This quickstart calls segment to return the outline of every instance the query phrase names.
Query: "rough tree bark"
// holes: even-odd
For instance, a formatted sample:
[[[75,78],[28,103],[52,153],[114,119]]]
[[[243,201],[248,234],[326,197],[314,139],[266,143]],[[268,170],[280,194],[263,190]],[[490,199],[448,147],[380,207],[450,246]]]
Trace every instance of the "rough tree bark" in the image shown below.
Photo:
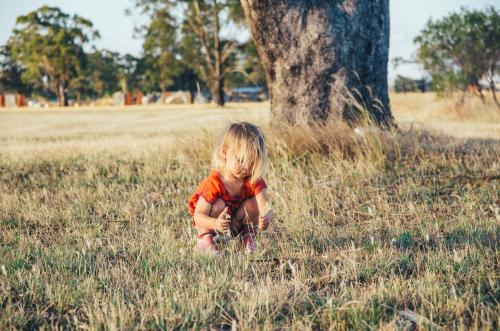
[[[366,109],[371,118],[379,125],[392,126],[393,118],[389,105],[387,78],[389,36],[389,0],[240,0],[262,63],[265,71],[271,99],[271,107],[274,124],[284,122],[295,124],[302,116],[308,121],[323,121],[334,114],[338,115],[351,122],[359,115],[359,105]]]

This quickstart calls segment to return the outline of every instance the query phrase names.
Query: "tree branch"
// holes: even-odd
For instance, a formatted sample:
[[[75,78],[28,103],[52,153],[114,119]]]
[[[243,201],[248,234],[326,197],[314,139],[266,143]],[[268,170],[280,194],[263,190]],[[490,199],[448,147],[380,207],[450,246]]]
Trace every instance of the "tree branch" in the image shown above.
[[[212,57],[211,57],[207,38],[207,34],[204,28],[201,16],[201,12],[198,0],[194,0],[193,3],[197,20],[197,24],[194,24],[188,17],[188,23],[191,27],[195,33],[197,33],[200,39],[204,53],[205,59],[210,72],[213,73],[214,70]]]
[[[225,45],[222,51],[221,62],[221,63],[225,63],[225,62],[234,52],[237,49],[238,45],[238,44],[233,42]]]

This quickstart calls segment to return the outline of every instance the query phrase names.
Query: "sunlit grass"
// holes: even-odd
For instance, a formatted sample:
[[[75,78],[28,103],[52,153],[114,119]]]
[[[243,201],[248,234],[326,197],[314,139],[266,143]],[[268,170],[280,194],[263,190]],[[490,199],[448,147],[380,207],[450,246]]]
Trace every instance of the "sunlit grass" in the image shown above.
[[[498,187],[500,142],[486,133],[483,139],[457,139],[407,127],[409,114],[395,107],[403,96],[392,96],[396,115],[402,130],[389,144],[366,141],[333,132],[322,136],[277,134],[268,128],[266,106],[235,107],[229,110],[180,108],[137,110],[130,112],[62,111],[56,116],[45,111],[0,113],[0,328],[62,327],[100,329],[240,328],[245,329],[329,329],[412,328],[412,323],[404,312],[414,313],[420,327],[473,328],[498,329],[500,317],[498,272],[500,208]],[[187,197],[208,172],[212,139],[220,127],[232,119],[249,119],[264,126],[272,158],[268,176],[276,218],[270,230],[258,238],[259,249],[254,256],[240,253],[236,241],[225,247],[223,256],[214,259],[194,253],[194,234],[187,211]],[[363,152],[364,143],[379,147]],[[316,148],[326,141],[331,145],[328,149]],[[499,123],[487,119],[498,130]]]

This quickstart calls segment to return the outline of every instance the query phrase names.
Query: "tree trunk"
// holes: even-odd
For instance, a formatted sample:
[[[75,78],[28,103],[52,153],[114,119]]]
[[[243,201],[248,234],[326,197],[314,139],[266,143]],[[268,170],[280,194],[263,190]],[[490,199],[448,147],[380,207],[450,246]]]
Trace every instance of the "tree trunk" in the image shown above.
[[[224,106],[225,102],[224,97],[224,89],[223,91],[224,83],[224,79],[222,78],[216,78],[210,81],[210,89],[212,97],[212,102],[220,106]]]
[[[120,86],[123,94],[127,94],[128,92],[128,88],[127,79],[125,77],[121,77],[120,80]]]
[[[496,96],[496,85],[494,80],[493,79],[489,81],[489,83],[490,89],[492,93],[492,96],[497,106],[497,108],[500,108],[500,104]]]
[[[480,98],[483,104],[485,104],[486,103],[484,94],[483,94],[481,85],[480,84],[478,80],[475,81],[476,89],[478,92]]]
[[[302,119],[318,121],[325,121],[329,116],[337,115],[350,122],[354,122],[365,109],[374,122],[383,126],[393,126],[393,118],[389,105],[387,78],[387,73],[389,38],[389,0],[342,0],[332,1],[310,0],[240,0],[265,72],[271,99],[271,107],[274,123],[278,124],[284,121],[293,124]]]
[[[196,20],[193,21],[189,21],[190,26],[200,39],[203,53],[207,67],[208,82],[213,102],[220,106],[224,106],[225,101],[223,89],[224,85],[223,60],[222,50],[219,33],[220,33],[220,29],[219,14],[221,9],[215,0],[212,4],[213,6],[211,14],[213,18],[213,30],[209,32],[212,29],[206,29],[204,22],[206,22],[203,17],[200,7],[199,1],[194,0],[193,3],[196,16]],[[209,36],[211,32],[213,35],[213,45],[212,47],[209,41]]]
[[[224,80],[222,70],[222,49],[219,36],[220,31],[219,16],[219,9],[217,6],[216,1],[213,9],[214,27],[214,37],[213,35],[214,43],[214,64],[211,71],[212,77],[212,85],[211,90],[213,101],[218,105],[222,107],[225,104],[223,87],[224,89]]]
[[[58,90],[57,94],[58,100],[58,105],[60,106],[64,106],[64,107],[68,106],[67,90],[65,82],[64,81],[58,83]]]

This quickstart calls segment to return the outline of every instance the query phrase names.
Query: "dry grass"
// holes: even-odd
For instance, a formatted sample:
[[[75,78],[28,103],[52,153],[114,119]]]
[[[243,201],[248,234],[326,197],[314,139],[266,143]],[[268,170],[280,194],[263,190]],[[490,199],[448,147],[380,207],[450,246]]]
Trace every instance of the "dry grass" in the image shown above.
[[[418,113],[422,103],[413,101],[425,97],[427,106],[439,108],[448,122],[468,124],[467,118],[458,118],[432,103],[427,95],[392,96],[396,116],[402,129],[396,139],[387,144],[350,137],[347,131],[314,134],[310,132],[278,134],[267,128],[268,114],[257,104],[226,110],[177,107],[120,112],[115,110],[43,111],[0,111],[0,328],[170,329],[175,328],[252,329],[392,329],[411,328],[413,319],[421,328],[476,329],[499,329],[499,261],[500,213],[498,184],[500,144],[488,131],[477,140],[479,129],[458,133],[458,139],[407,127],[414,120],[432,130],[437,128],[432,116]],[[209,258],[193,253],[194,235],[187,212],[186,199],[208,170],[212,137],[221,125],[233,119],[247,119],[265,126],[271,153],[271,165],[268,176],[276,218],[269,232],[258,238],[259,250],[254,256],[241,255],[234,241],[220,258]],[[493,113],[470,120],[471,126],[486,120],[498,135],[499,122]],[[366,142],[377,148],[362,150]],[[320,148],[327,141],[330,148]]]
[[[459,105],[459,101],[460,97],[458,95],[452,98],[437,98],[434,93],[409,93],[405,94],[395,94],[391,95],[391,102],[397,122],[402,126],[406,128],[412,126],[417,129],[424,129],[433,131],[460,138],[483,138],[500,139],[500,109],[497,108],[490,95],[486,94],[486,104],[483,104],[479,97],[468,97],[463,105]]]

